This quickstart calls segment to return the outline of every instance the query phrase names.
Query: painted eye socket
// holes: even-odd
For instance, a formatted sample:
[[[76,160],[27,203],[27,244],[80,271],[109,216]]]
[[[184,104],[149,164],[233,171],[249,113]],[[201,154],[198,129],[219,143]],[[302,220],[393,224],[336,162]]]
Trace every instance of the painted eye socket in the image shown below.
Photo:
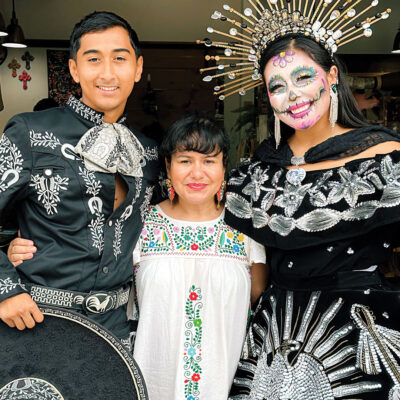
[[[312,78],[312,75],[307,73],[303,73],[305,74],[302,74],[296,77],[296,81],[298,82],[304,80],[306,80]]]
[[[311,83],[316,79],[318,75],[314,68],[310,67],[303,66],[297,68],[292,72],[291,76],[293,83],[297,86],[305,86]]]
[[[271,87],[270,88],[270,92],[276,94],[276,93],[280,93],[284,91],[285,90],[285,86],[281,84],[275,84]]]
[[[273,95],[283,93],[285,92],[287,87],[286,83],[283,78],[279,76],[272,77],[268,85],[268,90],[271,95]]]

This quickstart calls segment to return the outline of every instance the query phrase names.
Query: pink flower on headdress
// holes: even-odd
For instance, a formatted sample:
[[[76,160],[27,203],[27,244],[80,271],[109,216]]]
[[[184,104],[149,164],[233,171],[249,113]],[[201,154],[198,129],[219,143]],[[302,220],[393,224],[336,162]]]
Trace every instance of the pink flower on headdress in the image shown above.
[[[293,58],[294,52],[290,50],[286,51],[284,51],[272,57],[273,64],[274,66],[278,66],[278,65],[282,68],[286,67],[287,63],[289,63],[293,61]]]

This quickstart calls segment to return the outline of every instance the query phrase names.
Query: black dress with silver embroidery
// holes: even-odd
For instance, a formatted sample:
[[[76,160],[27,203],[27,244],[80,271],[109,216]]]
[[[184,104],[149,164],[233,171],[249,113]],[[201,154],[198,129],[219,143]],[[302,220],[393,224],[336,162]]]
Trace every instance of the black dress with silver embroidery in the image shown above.
[[[0,140],[0,222],[7,217],[6,213],[12,208],[16,210],[21,236],[33,240],[38,250],[33,259],[24,261],[18,268],[14,268],[4,253],[0,251],[0,301],[25,291],[24,283],[33,283],[38,285],[87,293],[91,291],[109,291],[121,288],[129,283],[133,276],[132,255],[150,200],[153,188],[158,178],[158,164],[157,149],[153,141],[138,132],[131,130],[143,147],[144,154],[139,161],[142,168],[142,176],[122,176],[129,190],[123,203],[114,211],[115,174],[90,171],[85,166],[84,160],[73,151],[84,132],[103,123],[103,115],[71,96],[66,106],[40,112],[19,114],[10,120]],[[121,338],[129,336],[130,327],[126,318],[126,305],[104,314],[90,314],[91,317]],[[124,118],[117,122],[124,124]]]
[[[397,315],[400,305],[400,291],[393,289],[379,273],[377,265],[387,261],[400,240],[400,152],[352,161],[341,167],[324,170],[308,171],[304,180],[297,187],[287,181],[285,165],[290,165],[291,150],[286,143],[276,152],[269,143],[262,143],[253,160],[244,163],[231,173],[227,189],[226,220],[228,224],[266,246],[267,257],[270,270],[270,284],[261,297],[251,322],[243,353],[230,394],[230,399],[274,400],[279,399],[303,400],[354,399],[400,399],[400,320]],[[314,162],[330,159],[337,159],[360,153],[371,145],[388,141],[400,141],[396,135],[382,128],[369,127],[352,131],[316,146],[305,155],[306,162]]]

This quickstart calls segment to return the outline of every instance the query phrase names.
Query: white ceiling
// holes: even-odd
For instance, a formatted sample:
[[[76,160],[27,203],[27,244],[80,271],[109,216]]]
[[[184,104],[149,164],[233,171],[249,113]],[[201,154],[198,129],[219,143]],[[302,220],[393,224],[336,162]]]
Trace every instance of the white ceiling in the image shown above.
[[[73,25],[90,12],[104,10],[112,11],[126,18],[138,33],[140,40],[147,41],[193,42],[197,39],[207,37],[206,28],[211,23],[210,16],[215,9],[222,9],[222,5],[226,3],[240,10],[243,2],[247,7],[247,0],[82,0],[15,0],[17,17],[27,39],[56,39],[63,40],[68,39]],[[380,4],[375,8],[373,12],[381,11],[387,8],[392,8],[392,14],[388,21],[373,25],[373,35],[370,39],[356,40],[355,45],[349,44],[343,48],[342,53],[389,53],[400,22],[400,0],[380,0]],[[7,25],[11,19],[12,0],[0,0],[0,8]],[[366,5],[372,0],[363,0],[362,4]]]

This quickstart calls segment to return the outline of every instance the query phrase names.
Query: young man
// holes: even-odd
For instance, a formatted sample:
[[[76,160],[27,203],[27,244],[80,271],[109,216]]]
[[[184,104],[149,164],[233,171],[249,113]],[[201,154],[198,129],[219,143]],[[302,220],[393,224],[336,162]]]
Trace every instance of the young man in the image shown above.
[[[136,83],[141,77],[143,62],[136,33],[124,19],[112,13],[96,12],[87,16],[75,26],[70,39],[70,71],[75,81],[80,83],[82,90],[82,100],[71,97],[66,106],[40,112],[19,114],[10,120],[0,141],[0,220],[6,217],[7,210],[14,206],[17,211],[21,237],[33,239],[37,251],[33,258],[14,268],[4,253],[0,252],[0,318],[8,325],[19,329],[30,328],[44,319],[36,303],[58,306],[84,313],[110,330],[122,340],[128,339],[130,330],[126,315],[126,306],[132,272],[132,254],[158,173],[158,155],[154,143],[139,133],[127,127],[123,114],[127,99]]]

